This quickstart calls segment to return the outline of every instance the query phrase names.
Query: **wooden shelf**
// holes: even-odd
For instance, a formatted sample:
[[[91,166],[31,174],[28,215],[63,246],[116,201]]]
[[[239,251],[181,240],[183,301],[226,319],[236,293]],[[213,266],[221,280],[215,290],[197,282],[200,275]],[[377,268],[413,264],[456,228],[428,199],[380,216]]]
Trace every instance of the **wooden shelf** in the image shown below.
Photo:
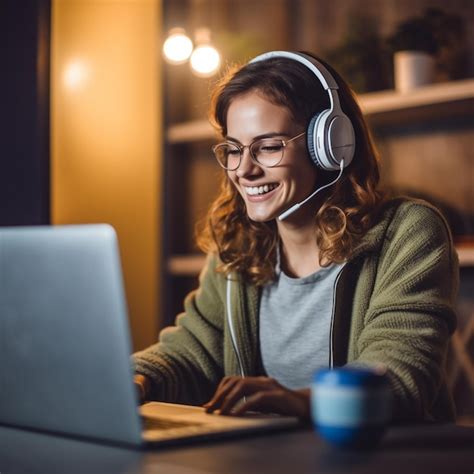
[[[474,245],[456,245],[456,250],[458,254],[460,266],[463,267],[474,267]]]
[[[403,119],[404,122],[411,119],[428,118],[433,116],[446,115],[450,113],[472,113],[474,109],[474,79],[463,80],[441,83],[423,86],[406,93],[401,93],[391,90],[377,92],[359,95],[359,102],[363,112],[372,122],[382,124]],[[217,133],[211,126],[207,120],[196,120],[170,126],[167,131],[167,139],[169,143],[183,143],[197,141],[213,140],[217,137]],[[439,114],[433,114],[434,109],[438,109]]]
[[[206,258],[204,254],[190,254],[188,255],[175,255],[169,258],[167,265],[167,269],[169,273],[175,276],[197,276],[204,266]]]
[[[189,255],[175,255],[168,260],[167,268],[169,273],[175,276],[185,276],[192,277],[197,276],[204,266],[206,258],[203,254],[191,254]],[[474,245],[468,245],[462,244],[460,245],[456,245],[456,249],[459,259],[460,267],[470,267],[474,266]]]
[[[440,104],[447,104],[474,99],[474,79],[463,80],[433,84],[421,87],[405,93],[400,93],[393,90],[376,92],[360,95],[359,98],[362,110],[365,114],[369,115],[381,113],[386,113],[418,107]]]

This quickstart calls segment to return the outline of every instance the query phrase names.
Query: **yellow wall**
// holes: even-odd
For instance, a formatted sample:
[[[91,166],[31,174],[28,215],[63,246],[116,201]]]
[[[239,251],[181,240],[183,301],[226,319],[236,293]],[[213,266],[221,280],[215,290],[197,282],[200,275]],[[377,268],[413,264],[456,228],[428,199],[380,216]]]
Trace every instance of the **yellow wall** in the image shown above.
[[[158,324],[157,309],[159,282],[159,227],[161,207],[159,187],[161,168],[161,110],[159,56],[160,1],[156,0],[52,0],[52,10],[51,167],[52,224],[108,222],[118,231],[135,350],[155,341]]]

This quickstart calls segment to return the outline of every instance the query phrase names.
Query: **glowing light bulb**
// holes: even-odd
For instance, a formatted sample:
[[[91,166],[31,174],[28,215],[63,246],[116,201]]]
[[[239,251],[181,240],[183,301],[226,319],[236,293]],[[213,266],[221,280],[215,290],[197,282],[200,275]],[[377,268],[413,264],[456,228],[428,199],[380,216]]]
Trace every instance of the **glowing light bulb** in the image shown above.
[[[211,76],[216,73],[219,68],[220,64],[220,56],[217,50],[213,47],[209,45],[202,45],[195,48],[191,56],[190,61],[193,72],[197,75],[203,77],[207,77]]]
[[[163,52],[167,61],[173,64],[180,64],[185,62],[191,55],[193,48],[193,44],[190,38],[185,34],[185,30],[181,28],[173,28],[170,32],[163,46]]]

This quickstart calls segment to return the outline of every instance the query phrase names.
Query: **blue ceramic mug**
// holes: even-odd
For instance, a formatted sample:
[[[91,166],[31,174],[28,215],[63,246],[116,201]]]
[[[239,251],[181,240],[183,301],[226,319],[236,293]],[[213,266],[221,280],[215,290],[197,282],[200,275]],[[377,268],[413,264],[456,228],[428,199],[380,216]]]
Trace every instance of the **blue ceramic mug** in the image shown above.
[[[321,370],[315,373],[312,386],[311,401],[312,420],[316,429],[322,438],[333,444],[343,447],[373,447],[380,440],[391,417],[391,397],[389,385],[386,375],[379,370],[375,370],[368,368],[345,367],[331,370],[327,369]]]

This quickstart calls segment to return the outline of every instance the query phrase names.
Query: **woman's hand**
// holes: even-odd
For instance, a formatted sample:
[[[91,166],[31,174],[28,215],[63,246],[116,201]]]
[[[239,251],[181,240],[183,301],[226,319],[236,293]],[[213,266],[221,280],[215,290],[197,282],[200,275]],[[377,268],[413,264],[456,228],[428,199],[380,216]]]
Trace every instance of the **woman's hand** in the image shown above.
[[[148,378],[143,375],[137,373],[134,377],[134,384],[138,395],[138,399],[140,405],[146,402],[148,398],[150,385]]]
[[[309,421],[310,415],[310,389],[292,390],[286,388],[270,377],[251,377],[229,376],[222,379],[213,397],[204,407],[208,413],[219,410],[221,415],[241,415],[248,411],[269,412],[298,417]]]

